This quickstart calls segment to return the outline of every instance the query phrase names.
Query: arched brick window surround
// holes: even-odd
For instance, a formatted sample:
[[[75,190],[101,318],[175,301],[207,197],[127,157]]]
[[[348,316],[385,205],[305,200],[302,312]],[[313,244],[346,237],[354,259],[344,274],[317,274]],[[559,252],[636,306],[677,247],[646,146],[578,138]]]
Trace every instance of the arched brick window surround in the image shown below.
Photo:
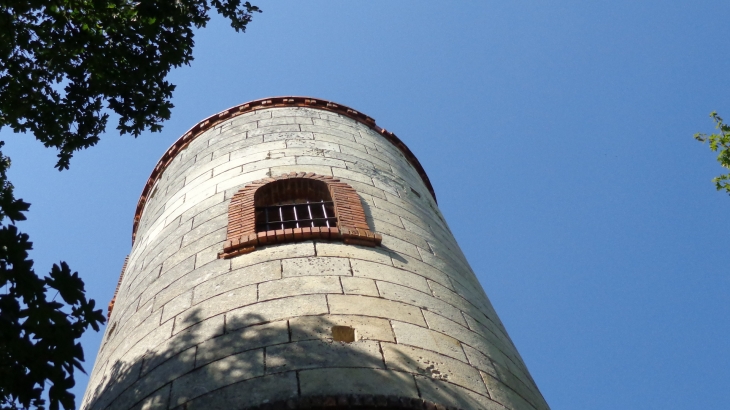
[[[359,196],[351,186],[330,176],[324,176],[311,173],[297,173],[293,172],[276,177],[266,178],[250,183],[234,195],[229,206],[229,218],[227,238],[223,251],[218,257],[229,258],[254,251],[257,245],[265,245],[288,242],[304,241],[314,239],[339,240],[349,244],[355,244],[369,246],[378,246],[382,240],[381,235],[371,232],[368,226]],[[256,232],[255,208],[254,199],[257,190],[270,183],[293,178],[318,180],[326,184],[334,203],[335,213],[338,222],[337,227],[310,227]]]

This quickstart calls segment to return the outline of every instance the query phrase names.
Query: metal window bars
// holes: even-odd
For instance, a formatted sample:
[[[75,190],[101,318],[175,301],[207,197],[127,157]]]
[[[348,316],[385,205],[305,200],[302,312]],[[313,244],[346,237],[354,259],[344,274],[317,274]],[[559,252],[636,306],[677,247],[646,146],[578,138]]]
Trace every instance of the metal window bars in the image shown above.
[[[308,201],[301,203],[280,204],[260,207],[256,207],[256,232],[307,227],[337,227],[337,220],[334,210],[334,205],[332,201]]]

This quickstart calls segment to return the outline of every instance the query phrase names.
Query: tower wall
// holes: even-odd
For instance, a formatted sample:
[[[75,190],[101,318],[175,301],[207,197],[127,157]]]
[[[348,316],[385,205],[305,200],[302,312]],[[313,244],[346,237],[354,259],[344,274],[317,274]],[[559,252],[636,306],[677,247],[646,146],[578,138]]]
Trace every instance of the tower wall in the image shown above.
[[[87,409],[147,409],[151,408],[226,409],[281,405],[287,399],[289,408],[343,405],[366,407],[387,396],[400,398],[400,407],[419,407],[427,403],[470,409],[544,409],[548,408],[438,209],[425,175],[409,153],[373,125],[325,109],[294,106],[258,107],[213,125],[199,125],[201,132],[158,167],[140,204],[134,242],[82,406]],[[321,239],[259,246],[252,252],[226,259],[219,257],[226,241],[231,197],[251,182],[293,172],[313,173],[349,184],[359,195],[370,230],[383,236],[381,246],[371,247]],[[357,340],[348,343],[333,341],[332,326],[354,327]]]

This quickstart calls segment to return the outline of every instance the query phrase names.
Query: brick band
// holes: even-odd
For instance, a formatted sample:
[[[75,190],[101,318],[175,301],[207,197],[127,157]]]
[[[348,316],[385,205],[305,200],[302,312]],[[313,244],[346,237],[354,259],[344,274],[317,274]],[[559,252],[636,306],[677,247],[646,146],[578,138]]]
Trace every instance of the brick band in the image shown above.
[[[339,240],[346,243],[369,246],[377,246],[382,242],[382,236],[370,231],[360,199],[356,191],[350,186],[333,177],[301,172],[291,173],[255,181],[247,185],[233,196],[229,205],[227,239],[222,253],[218,254],[220,258],[229,258],[254,251],[256,246],[287,242],[301,241],[314,239]],[[309,227],[273,230],[257,232],[255,216],[255,197],[258,190],[274,182],[294,179],[320,181],[326,185],[334,204],[338,227]]]

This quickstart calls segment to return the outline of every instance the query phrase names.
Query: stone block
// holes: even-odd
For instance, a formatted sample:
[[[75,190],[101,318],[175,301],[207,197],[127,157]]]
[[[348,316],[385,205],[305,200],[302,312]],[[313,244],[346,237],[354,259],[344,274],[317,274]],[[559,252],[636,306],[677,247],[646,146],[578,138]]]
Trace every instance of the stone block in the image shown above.
[[[514,359],[510,353],[501,343],[498,339],[492,335],[483,335],[472,331],[464,327],[441,316],[427,312],[423,312],[430,328],[453,337],[465,344],[464,349],[471,363],[477,363],[479,359],[471,353],[473,351],[465,345],[471,346],[475,350],[480,352],[490,358],[495,362],[499,363],[507,367],[514,372],[520,372],[521,366],[514,362]],[[484,366],[483,370],[487,371],[489,369]]]
[[[308,340],[274,346],[266,348],[266,373],[275,373],[287,371],[329,367],[352,367],[383,368],[384,366],[378,342],[369,340],[361,340],[349,343],[337,342],[330,340]]]
[[[380,296],[374,280],[365,278],[347,277],[341,277],[340,279],[344,293],[351,295],[359,295],[379,297]]]
[[[285,319],[298,316],[316,315],[328,313],[326,295],[305,295],[303,296],[296,296],[272,300],[258,303],[231,311],[226,316],[227,331],[267,322]]]
[[[359,134],[358,129],[356,125],[356,121],[350,119],[344,118],[339,119],[335,120],[330,120],[315,118],[313,121],[314,125],[322,127],[323,129],[334,130],[341,130],[346,132],[355,134]]]
[[[262,301],[284,297],[309,294],[342,293],[342,288],[338,276],[315,276],[313,277],[294,277],[271,281],[266,282],[259,284],[259,301]]]
[[[224,318],[222,314],[203,321],[180,332],[154,348],[146,352],[142,370],[142,374],[145,374],[178,353],[207,340],[223,334],[224,330]],[[200,348],[197,355],[200,356]]]
[[[438,380],[447,381],[484,395],[489,396],[486,387],[478,370],[466,363],[431,351],[397,344],[381,343],[386,364],[389,369],[404,371]]]
[[[460,311],[452,306],[428,294],[406,287],[387,282],[376,281],[379,289],[380,293],[384,298],[405,303],[410,305],[419,307],[446,317],[453,321],[466,325],[466,323]]]
[[[167,384],[150,395],[145,398],[140,402],[131,409],[133,410],[162,410],[168,408],[171,384]]]
[[[337,394],[392,395],[418,398],[418,393],[415,382],[412,376],[404,373],[387,370],[355,368],[331,368],[329,369],[318,369],[306,370],[299,372],[299,377],[302,396]]]
[[[369,219],[373,219],[376,227],[379,225],[378,222],[385,222],[394,226],[402,228],[403,225],[399,216],[389,212],[372,206],[368,204],[369,205],[363,207],[366,215]]]
[[[220,244],[222,249],[222,245],[226,237],[226,229],[222,228],[209,234],[182,248],[163,262],[162,273],[161,275],[164,275],[166,271],[179,263],[205,249],[213,245]]]
[[[218,359],[250,350],[262,348],[268,346],[289,342],[289,329],[286,321],[278,321],[261,325],[248,327],[241,329],[229,332],[219,337],[213,338],[199,344],[196,359],[196,367],[200,367]]]
[[[356,340],[375,340],[395,342],[392,330],[389,321],[385,319],[354,315],[324,315],[322,316],[309,316],[293,318],[289,320],[291,332],[291,337],[292,341],[308,340],[315,339],[332,339],[332,326],[348,326],[354,328],[356,333]]]
[[[431,282],[431,288],[434,296],[456,307],[475,318],[481,323],[488,323],[492,326],[494,326],[491,322],[490,317],[496,317],[496,313],[492,311],[488,312],[484,312],[457,293],[439,284],[440,283]]]
[[[423,249],[429,249],[429,246],[426,240],[421,236],[413,233],[404,229],[398,220],[398,226],[379,221],[375,221],[375,230],[379,233],[393,237]],[[420,259],[420,255],[416,255],[414,256]],[[379,211],[383,214],[387,212]]]
[[[279,133],[288,132],[296,132],[301,131],[299,124],[279,124],[281,125],[264,126],[260,126],[254,129],[247,131],[247,135],[251,137],[267,134]]]
[[[360,315],[392,319],[425,326],[425,321],[420,311],[417,307],[405,304],[400,302],[379,298],[351,295],[328,295],[329,308],[331,314]]]
[[[182,246],[184,247],[214,232],[227,227],[228,225],[228,215],[224,214],[221,214],[197,226],[183,236],[182,241]]]
[[[296,159],[296,165],[311,165],[331,167],[335,167],[344,169],[346,167],[345,162],[340,160],[336,159],[314,156],[297,156]]]
[[[328,151],[332,151],[339,152],[340,148],[338,144],[333,143],[319,140],[290,140],[286,142],[287,148],[304,148],[320,150]]]
[[[372,178],[359,172],[355,172],[347,169],[335,168],[331,170],[333,176],[339,178],[344,178],[350,180],[357,181],[364,184],[369,185],[374,185],[372,179]]]
[[[229,202],[225,200],[225,194],[221,192],[210,197],[200,202],[194,207],[189,210],[184,212],[181,216],[181,220],[184,221],[189,219],[193,219],[192,226],[193,229],[211,219],[221,215],[227,215]]]
[[[245,380],[264,375],[264,356],[262,348],[229,356],[208,364],[174,380],[172,387],[170,399],[171,406],[180,405],[190,400],[220,388]]]
[[[238,187],[242,188],[249,183],[270,176],[269,168],[265,168],[254,171],[242,174],[235,177],[226,179],[226,180],[221,182],[216,185],[216,191],[217,193],[225,191],[229,189]]]
[[[484,380],[489,390],[489,394],[494,400],[503,404],[510,409],[520,409],[533,410],[537,408],[526,400],[516,392],[489,374],[483,373]],[[548,410],[548,407],[542,407],[540,409]]]
[[[276,260],[249,266],[234,270],[227,274],[222,276],[217,276],[196,286],[194,292],[193,305],[212,297],[237,288],[249,285],[281,278],[281,271],[280,262]]]
[[[386,265],[392,265],[390,254],[382,248],[361,246],[347,244],[334,242],[318,242],[316,245],[316,250],[317,256],[341,257],[366,260],[380,263]]]
[[[314,138],[312,132],[280,132],[278,133],[264,134],[264,141],[266,142],[283,140],[287,141],[294,140],[313,140]]]
[[[398,268],[417,274],[436,282],[448,288],[452,287],[450,279],[446,274],[416,258],[405,255],[399,255],[399,258],[393,258],[393,265]]]
[[[416,376],[416,381],[420,392],[423,399],[446,406],[449,406],[464,409],[497,410],[508,410],[506,407],[492,400],[488,397],[463,388],[457,385],[444,381],[422,376]]]
[[[325,141],[327,141],[339,144],[343,142],[350,144],[356,144],[355,139],[355,135],[353,132],[349,132],[341,130],[333,129],[329,129],[318,126],[306,125],[301,128],[306,131],[309,131],[315,134],[315,139]]]
[[[331,257],[307,257],[303,258],[282,259],[282,273],[283,277],[307,276],[325,275],[332,276],[351,276],[350,263],[349,259],[345,258]]]
[[[444,334],[430,330],[426,328],[406,323],[395,321],[391,322],[398,343],[412,346],[437,352],[444,355],[466,362],[467,359],[458,340]]]
[[[235,160],[229,160],[218,165],[213,169],[213,176],[216,176],[220,174],[235,168],[243,169],[241,167],[248,164],[265,160],[269,158],[271,151],[259,151],[246,156],[236,158]]]
[[[257,247],[256,251],[238,256],[232,259],[232,269],[234,270],[259,263],[268,261],[292,258],[308,257],[315,256],[315,249],[313,241],[305,241],[307,242],[291,243]]]
[[[527,381],[524,381],[519,377],[513,374],[506,368],[500,365],[496,364],[494,366],[498,375],[498,379],[513,391],[532,404],[535,408],[548,410],[549,407],[535,385],[531,380]],[[487,372],[483,372],[483,377],[486,381],[487,374],[492,376],[494,379],[494,374]],[[530,378],[528,377],[524,377],[526,374],[522,378]],[[489,389],[489,383],[487,385]]]
[[[298,396],[298,386],[296,372],[290,372],[251,379],[228,386],[209,394],[185,403],[185,406],[177,409],[194,410],[219,410],[242,409],[256,406],[277,400],[283,400]]]
[[[357,181],[352,180],[345,178],[338,178],[341,182],[346,183],[354,189],[361,195],[368,195],[380,198],[385,196],[385,192],[371,184],[367,184]]]
[[[146,375],[142,377],[125,391],[116,399],[112,403],[108,408],[111,410],[125,410],[129,408],[165,385],[193,369],[194,364],[195,348],[190,348],[165,362]]]
[[[356,142],[355,144],[341,145],[340,149],[343,154],[347,154],[352,156],[358,159],[350,162],[360,162],[360,160],[363,160],[382,170],[390,171],[392,170],[391,165],[387,162],[382,160],[367,153],[366,147],[360,142]]]
[[[482,315],[478,321],[472,316],[466,312],[465,316],[469,328],[481,334],[485,334],[494,335],[504,345],[517,350],[504,329],[504,327],[491,322],[488,318]]]
[[[284,116],[278,117],[279,116],[269,119],[263,119],[258,121],[258,126],[263,127],[280,125],[299,124],[306,124],[310,125],[313,124],[311,117],[299,116]]]
[[[202,268],[206,264],[212,263],[218,260],[218,255],[221,249],[220,245],[214,245],[205,249],[204,249],[197,253],[195,257],[196,269]]]
[[[190,307],[192,303],[192,290],[190,290],[174,298],[168,302],[164,305],[162,315],[161,322],[165,322]]]
[[[238,145],[229,145],[221,148],[219,148],[225,152],[230,152],[230,157],[231,161],[236,160],[239,158],[244,158],[260,152],[268,152],[274,150],[281,150],[286,148],[286,141],[281,141],[263,142],[263,137],[252,138],[253,145],[247,141],[235,143]]]
[[[247,286],[227,291],[225,293],[212,297],[194,305],[191,308],[180,314],[175,319],[175,333],[180,331],[201,321],[237,308],[255,303],[257,299],[257,293],[256,284]]]
[[[472,347],[468,346],[464,346],[464,350],[468,358],[468,362],[473,366],[480,370],[481,372],[490,374],[495,377],[497,377],[496,370],[493,363],[490,358],[485,355],[478,350]]]
[[[272,118],[277,117],[295,117],[293,116],[302,117],[319,118],[320,110],[304,107],[287,107],[285,108],[276,108],[270,109]]]
[[[279,166],[271,167],[270,170],[269,176],[278,176],[284,174],[288,174],[292,172],[311,172],[320,175],[328,176],[332,176],[332,171],[331,167],[327,166],[315,165],[286,165],[284,166]]]
[[[218,276],[226,272],[230,271],[230,260],[226,260],[218,259],[201,267],[187,272],[181,275],[163,277],[154,282],[148,290],[145,290],[145,294],[157,292],[154,301],[160,307],[176,296],[194,287],[199,284]],[[190,259],[195,262],[194,256]]]
[[[430,293],[430,289],[424,277],[391,266],[360,260],[352,259],[352,263],[353,276],[391,282],[415,289],[425,293]]]

